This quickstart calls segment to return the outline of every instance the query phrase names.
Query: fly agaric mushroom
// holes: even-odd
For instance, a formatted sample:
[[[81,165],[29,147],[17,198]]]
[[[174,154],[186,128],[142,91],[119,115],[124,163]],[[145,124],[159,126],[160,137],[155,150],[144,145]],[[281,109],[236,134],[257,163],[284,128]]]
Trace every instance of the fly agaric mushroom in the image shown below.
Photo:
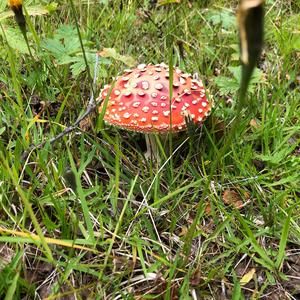
[[[117,78],[112,89],[110,85],[106,85],[100,94],[99,100],[103,102],[100,108],[102,112],[104,99],[108,97],[104,120],[108,124],[132,131],[147,133],[166,133],[170,131],[176,132],[184,130],[188,127],[186,123],[187,118],[191,120],[196,124],[201,124],[210,113],[211,109],[211,105],[206,96],[202,82],[193,78],[190,74],[183,73],[180,69],[174,67],[173,74],[173,95],[170,102],[169,77],[169,69],[165,63],[154,65],[139,64],[136,69],[127,69],[123,75]]]

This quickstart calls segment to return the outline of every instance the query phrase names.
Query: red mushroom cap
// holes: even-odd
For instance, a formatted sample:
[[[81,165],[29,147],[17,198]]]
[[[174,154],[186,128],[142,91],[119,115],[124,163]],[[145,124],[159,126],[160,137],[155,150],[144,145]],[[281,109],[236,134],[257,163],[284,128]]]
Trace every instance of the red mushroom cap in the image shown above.
[[[184,73],[179,68],[174,68],[173,77],[173,97],[171,102],[169,98],[170,94],[169,87],[169,73],[168,66],[163,63],[156,65],[148,65],[142,64],[132,70],[125,70],[125,74],[117,78],[108,100],[106,111],[103,119],[109,124],[129,130],[148,133],[152,132],[156,133],[167,132],[172,128],[172,131],[180,131],[186,129],[186,117],[189,117],[195,123],[202,123],[204,119],[208,116],[211,110],[211,104],[207,99],[203,85],[201,81],[193,79],[191,75]],[[108,94],[111,87],[106,85],[100,94],[100,100],[104,101]],[[103,102],[99,110],[101,111],[103,107]]]

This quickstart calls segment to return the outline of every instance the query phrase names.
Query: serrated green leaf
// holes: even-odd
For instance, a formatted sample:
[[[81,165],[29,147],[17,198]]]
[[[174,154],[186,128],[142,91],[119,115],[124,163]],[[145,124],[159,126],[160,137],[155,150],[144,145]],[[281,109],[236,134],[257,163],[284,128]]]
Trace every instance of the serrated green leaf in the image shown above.
[[[71,68],[72,73],[73,77],[76,77],[81,73],[86,70],[86,65],[84,60],[83,57],[81,58],[77,58],[77,62],[73,63],[70,68]]]
[[[79,39],[73,38],[65,40],[64,44],[65,50],[65,52],[69,54],[69,55],[79,53],[77,52],[81,52],[81,47]]]
[[[49,38],[45,39],[42,43],[42,47],[50,52],[56,59],[58,64],[61,65],[77,62],[78,58],[74,57],[78,54],[81,54],[81,50],[82,52],[80,41],[77,35],[77,32],[75,28],[69,25],[61,25],[56,31],[53,38]],[[85,44],[86,42],[84,39],[83,41]]]
[[[70,67],[73,77],[76,77],[87,69],[86,63],[82,51],[80,41],[78,37],[76,29],[70,25],[63,25],[58,28],[54,34],[53,38],[49,38],[45,39],[42,43],[42,47],[50,53],[55,58],[58,65],[65,65],[70,64]],[[91,52],[91,50],[86,46],[87,50],[86,50],[85,54],[90,70],[93,70],[95,62],[95,52]],[[108,59],[100,56],[99,60],[99,71],[98,76],[104,76],[107,72],[102,68],[100,66],[109,64],[112,62]],[[128,57],[119,55],[116,51],[112,51],[110,56],[113,56],[120,60],[124,59],[128,64],[130,61]],[[84,45],[87,45],[87,41],[83,39]]]
[[[80,56],[74,57],[74,62],[71,66],[72,76],[75,77],[76,77],[83,72],[86,71],[87,66],[86,65],[83,55],[81,54]],[[95,60],[95,54],[93,53],[86,53],[86,58],[90,68],[91,71]]]
[[[73,56],[65,55],[61,57],[57,60],[57,63],[60,65],[64,65],[73,63],[78,61],[78,58]]]
[[[77,35],[77,33],[76,28],[70,25],[60,25],[60,27],[55,31],[54,38],[58,40],[65,39],[70,37],[74,38],[75,36],[78,40]]]
[[[86,66],[85,61],[82,54],[78,55],[80,56],[74,57],[72,58],[72,62],[73,64],[71,65],[72,77],[76,77],[83,72],[86,71]],[[100,77],[104,77],[108,74],[107,73],[104,67],[101,68],[101,66],[110,64],[110,60],[109,60],[105,58],[100,58],[99,61],[98,76]],[[95,62],[95,53],[87,52],[86,55],[87,61],[91,70],[93,69]]]
[[[55,39],[46,39],[41,43],[42,47],[50,52],[54,57],[58,59],[59,58],[64,55],[65,51],[65,47],[64,46],[59,40]]]

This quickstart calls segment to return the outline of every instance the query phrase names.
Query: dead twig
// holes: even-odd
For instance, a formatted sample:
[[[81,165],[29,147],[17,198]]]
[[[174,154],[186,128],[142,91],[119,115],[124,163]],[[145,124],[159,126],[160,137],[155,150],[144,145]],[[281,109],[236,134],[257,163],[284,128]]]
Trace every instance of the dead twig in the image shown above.
[[[52,145],[57,141],[71,132],[77,129],[79,124],[91,114],[95,109],[97,105],[96,104],[95,97],[93,89],[91,89],[91,92],[89,102],[85,112],[80,116],[77,119],[74,123],[66,128],[60,133],[54,137],[41,143],[37,145],[31,145],[29,149],[23,152],[22,156],[21,157],[22,160],[26,160],[29,154],[34,150],[42,148],[45,144],[49,142],[50,145]],[[97,79],[97,75],[99,62],[99,55],[97,52],[96,55],[94,70],[93,83],[93,87],[95,87]]]

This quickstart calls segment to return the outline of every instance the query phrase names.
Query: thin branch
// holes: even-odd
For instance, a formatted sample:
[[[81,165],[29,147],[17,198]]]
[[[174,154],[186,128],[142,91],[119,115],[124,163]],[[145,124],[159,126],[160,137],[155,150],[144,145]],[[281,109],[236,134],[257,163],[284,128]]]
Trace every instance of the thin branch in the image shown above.
[[[99,55],[100,54],[96,53],[94,69],[94,73],[91,92],[89,102],[86,111],[80,116],[77,119],[74,123],[66,128],[60,133],[54,137],[49,140],[44,141],[41,143],[37,145],[32,145],[28,150],[23,152],[21,159],[23,160],[27,159],[28,156],[33,150],[42,148],[48,141],[51,145],[66,135],[78,128],[78,126],[80,122],[87,118],[95,109],[96,107],[96,103],[94,93],[94,88],[96,84],[97,80],[98,67],[99,63]]]

